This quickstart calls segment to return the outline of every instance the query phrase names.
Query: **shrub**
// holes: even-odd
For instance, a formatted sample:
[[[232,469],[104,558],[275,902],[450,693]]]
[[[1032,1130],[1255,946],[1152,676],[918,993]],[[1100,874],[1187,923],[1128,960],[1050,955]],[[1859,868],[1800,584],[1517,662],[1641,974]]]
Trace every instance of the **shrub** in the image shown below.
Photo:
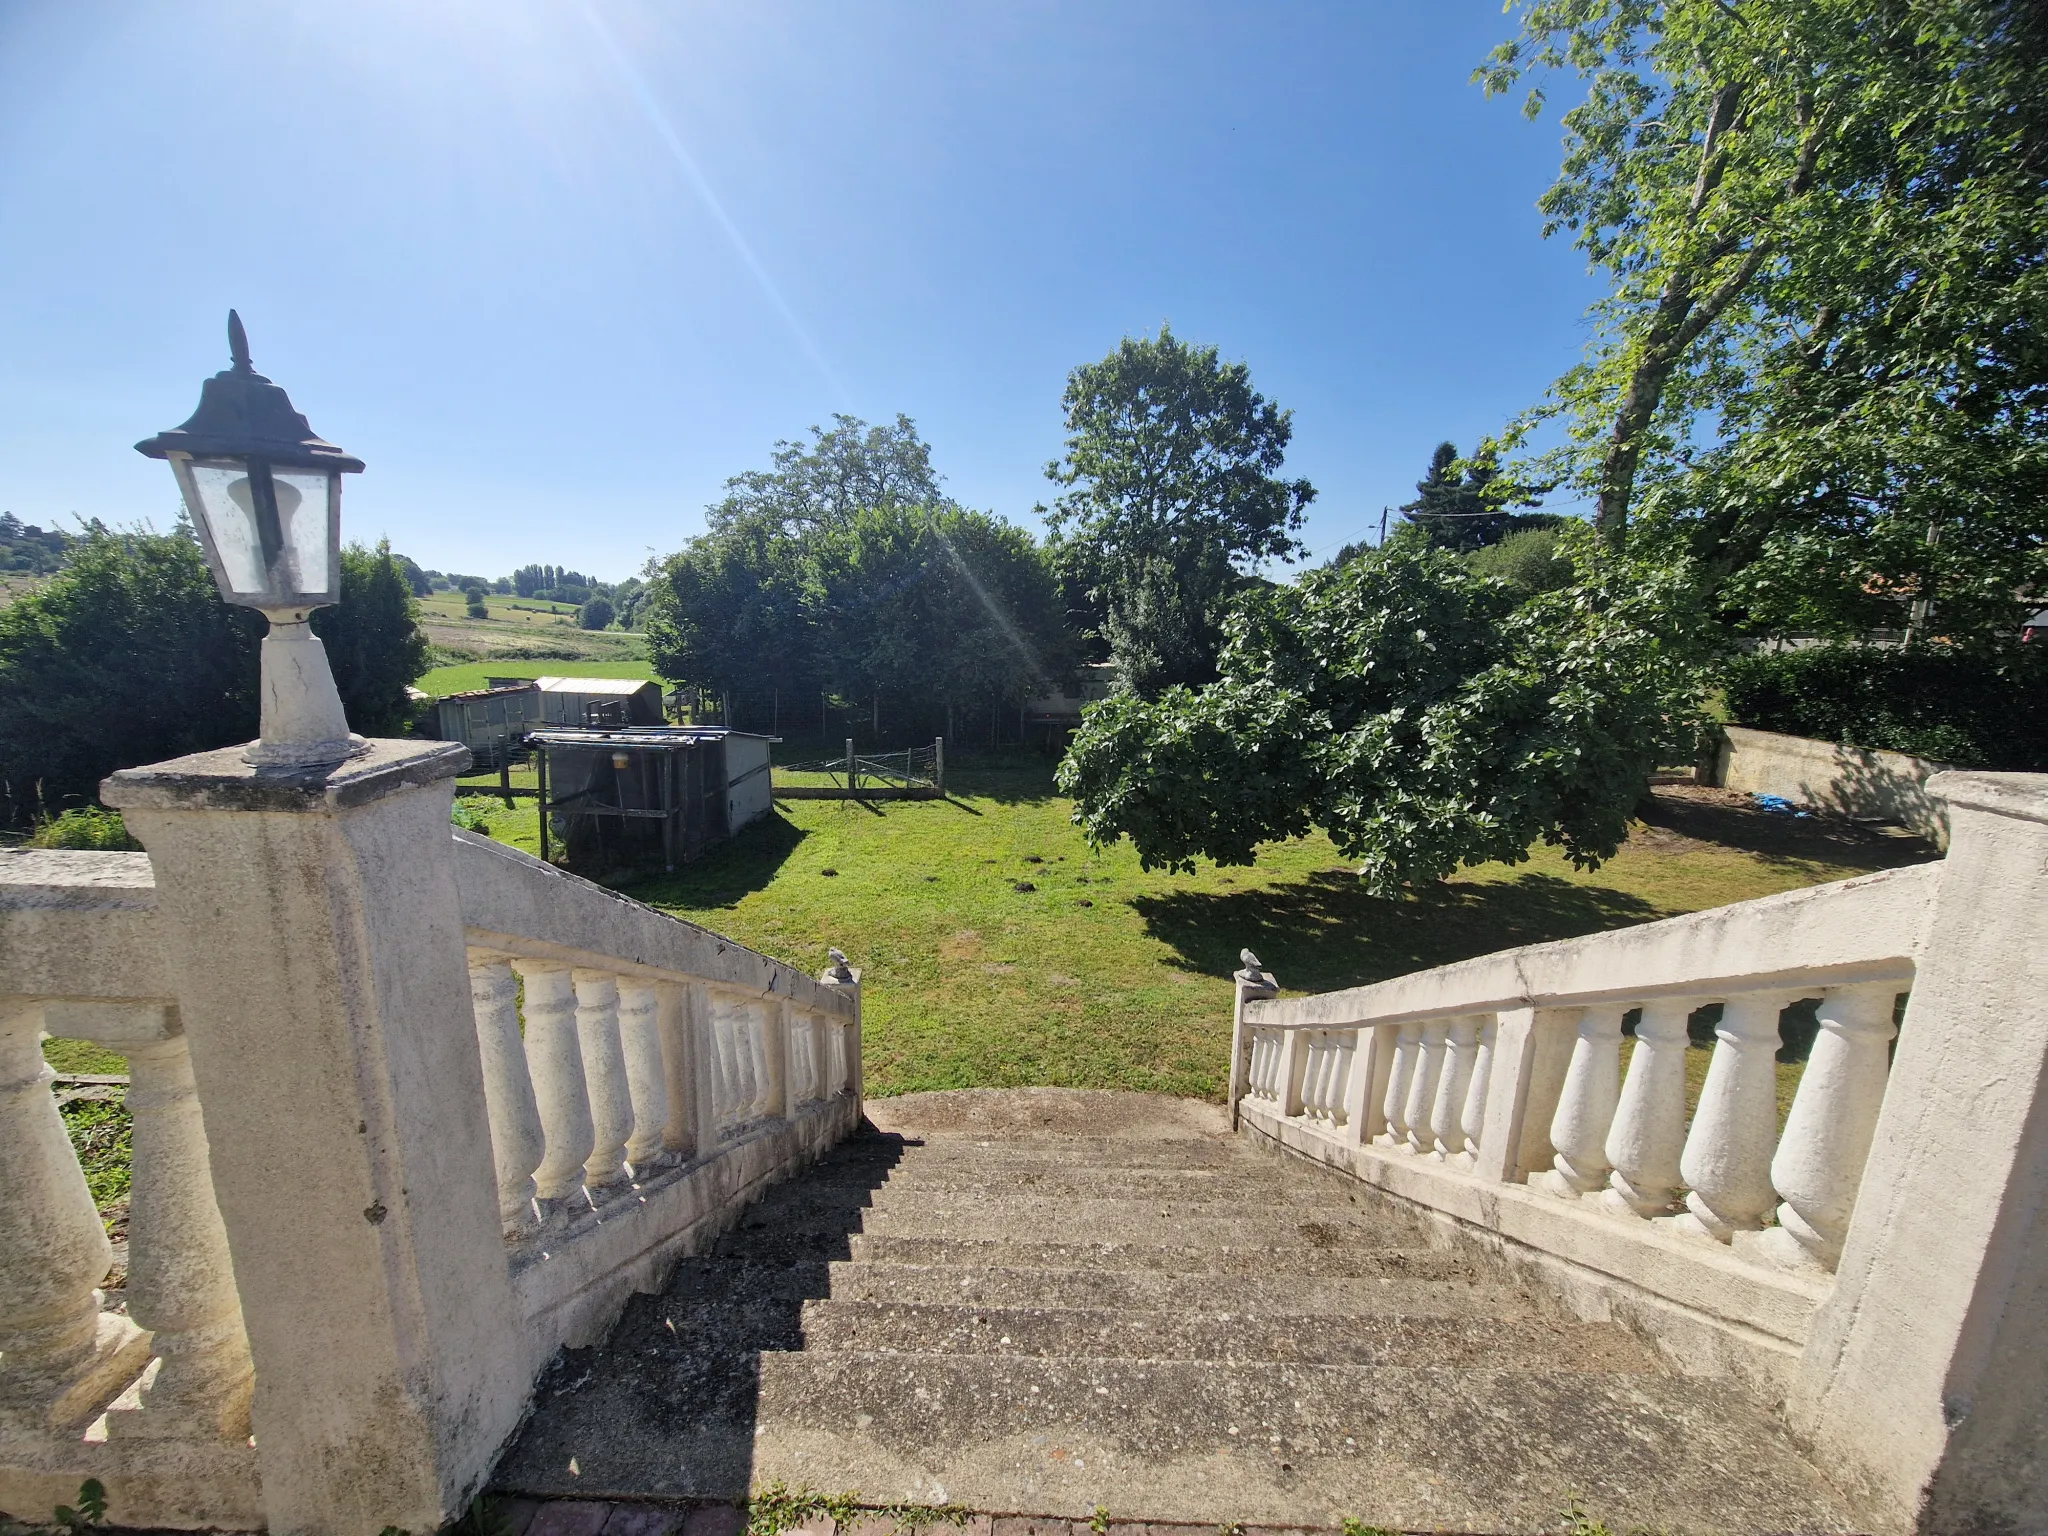
[[[466,604],[466,613],[468,617],[481,619],[488,617],[488,609],[482,593],[471,593],[468,597]]]
[[[42,822],[28,841],[30,846],[50,849],[116,851],[139,851],[142,846],[129,832],[119,812],[96,806],[71,808],[55,818]]]
[[[607,628],[613,621],[615,615],[612,603],[601,595],[591,597],[582,604],[578,612],[578,626],[586,630],[601,630]]]
[[[1497,543],[1479,548],[1465,556],[1466,564],[1478,574],[1503,581],[1520,596],[1528,597],[1569,587],[1574,582],[1574,568],[1570,559],[1559,547],[1559,535],[1554,527],[1526,528],[1508,534]]]
[[[1899,751],[1964,767],[2028,771],[2048,770],[2048,648],[2019,647],[1991,653],[1929,648],[1897,650],[1831,645],[1737,658],[1726,665],[1724,679],[1729,719],[1736,724],[1854,746]]]

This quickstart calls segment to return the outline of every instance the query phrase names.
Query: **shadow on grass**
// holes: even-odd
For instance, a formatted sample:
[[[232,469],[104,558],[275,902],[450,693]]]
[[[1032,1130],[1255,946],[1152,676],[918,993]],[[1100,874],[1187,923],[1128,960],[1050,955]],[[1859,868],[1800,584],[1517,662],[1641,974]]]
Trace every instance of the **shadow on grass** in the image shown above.
[[[1749,853],[1776,867],[1812,861],[1864,872],[1928,862],[1941,856],[1933,844],[1916,836],[1878,831],[1823,814],[1802,816],[1766,811],[1743,797],[1723,791],[1682,786],[1660,787],[1637,807],[1636,814],[1646,828],[1631,834],[1631,846],[1645,851],[1683,853],[1696,843]]]
[[[769,884],[808,834],[776,812],[751,824],[731,839],[716,845],[698,860],[671,873],[639,873],[610,883],[623,894],[652,905],[697,908],[729,908]]]
[[[1221,894],[1185,892],[1139,898],[1132,903],[1154,936],[1172,947],[1186,969],[1223,976],[1237,969],[1239,949],[1251,948],[1289,991],[1315,992],[1365,984],[1507,948],[1626,926],[1667,915],[1646,900],[1620,890],[1531,873],[1498,882],[1444,884],[1395,901],[1374,897],[1349,872],[1321,870],[1289,885]]]
[[[1051,762],[1019,762],[987,766],[949,762],[946,774],[948,798],[969,797],[989,800],[1001,804],[1041,804],[1059,797],[1053,780],[1054,766]]]

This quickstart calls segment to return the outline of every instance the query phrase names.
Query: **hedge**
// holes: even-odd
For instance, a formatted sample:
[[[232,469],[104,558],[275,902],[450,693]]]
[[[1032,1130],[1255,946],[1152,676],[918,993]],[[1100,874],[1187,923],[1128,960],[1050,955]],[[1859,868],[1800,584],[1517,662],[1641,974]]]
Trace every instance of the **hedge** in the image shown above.
[[[1894,650],[1838,645],[1740,657],[1727,664],[1724,679],[1728,718],[1734,724],[1862,747],[1898,751],[1963,767],[2048,772],[2048,644],[2029,644],[1994,657],[1939,649]]]

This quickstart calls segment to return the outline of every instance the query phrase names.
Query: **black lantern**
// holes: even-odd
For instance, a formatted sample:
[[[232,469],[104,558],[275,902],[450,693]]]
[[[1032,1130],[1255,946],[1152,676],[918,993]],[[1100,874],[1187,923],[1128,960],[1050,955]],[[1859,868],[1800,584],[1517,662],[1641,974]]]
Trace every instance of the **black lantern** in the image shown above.
[[[252,369],[243,324],[233,310],[227,320],[232,366],[204,382],[200,406],[183,425],[136,444],[138,452],[170,462],[221,594],[230,603],[263,609],[270,623],[262,655],[262,738],[244,754],[253,765],[293,769],[333,763],[367,749],[367,742],[350,734],[323,649],[306,622],[312,610],[340,601],[340,495],[342,474],[362,471],[364,463],[317,437],[284,390]]]
[[[243,324],[232,310],[228,322],[232,367],[205,381],[199,407],[183,425],[137,444],[138,452],[170,462],[224,599],[263,610],[309,610],[339,601],[340,497],[342,473],[362,471],[362,462],[316,436],[283,389],[252,369]]]

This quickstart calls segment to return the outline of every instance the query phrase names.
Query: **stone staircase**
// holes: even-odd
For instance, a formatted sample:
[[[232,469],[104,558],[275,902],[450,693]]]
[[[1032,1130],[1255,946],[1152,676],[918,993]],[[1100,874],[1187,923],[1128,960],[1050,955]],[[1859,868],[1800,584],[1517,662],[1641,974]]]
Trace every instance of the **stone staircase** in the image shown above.
[[[1617,1326],[1577,1322],[1349,1179],[1253,1149],[1231,1135],[1217,1107],[1147,1096],[1022,1090],[919,1095],[869,1104],[870,1123],[808,1174],[772,1190],[711,1253],[683,1262],[664,1295],[636,1298],[604,1347],[567,1353],[542,1384],[532,1418],[496,1472],[497,1491],[529,1498],[734,1501],[775,1482],[874,1502],[957,1503],[982,1513],[1084,1519],[1331,1526],[1348,1517],[1390,1529],[1505,1533],[1553,1530],[1572,1499],[1619,1531],[1645,1526],[1666,1532],[1848,1531],[1840,1506],[1770,1413],[1730,1382],[1685,1376]]]

